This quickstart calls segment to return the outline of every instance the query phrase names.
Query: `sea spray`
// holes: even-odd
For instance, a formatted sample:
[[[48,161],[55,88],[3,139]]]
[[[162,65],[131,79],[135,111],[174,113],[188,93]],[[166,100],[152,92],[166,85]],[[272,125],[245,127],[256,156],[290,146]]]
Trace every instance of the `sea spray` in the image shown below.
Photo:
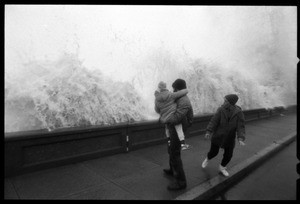
[[[23,88],[13,92],[13,87],[11,84],[6,86],[5,101],[5,132],[47,128],[49,130],[62,127],[69,127],[114,124],[122,122],[138,121],[146,119],[145,109],[141,98],[135,90],[133,86],[126,82],[116,82],[102,75],[100,71],[89,72],[74,55],[65,55],[56,62],[50,63],[46,63],[40,62],[27,64],[30,68],[26,70],[37,70],[37,66],[44,69],[44,73],[37,76],[33,74],[30,77],[31,83],[24,84]],[[23,94],[22,90],[26,90]]]
[[[281,99],[272,86],[264,86],[258,83],[256,79],[248,75],[244,71],[233,70],[229,71],[217,65],[204,63],[196,60],[195,62],[190,65],[194,68],[184,72],[183,76],[186,80],[193,107],[196,114],[213,113],[224,101],[224,96],[233,93],[239,95],[239,101],[236,103],[244,110],[259,108],[272,108],[276,106],[283,106],[284,104]]]
[[[49,130],[64,127],[80,127],[94,125],[110,125],[122,122],[128,122],[155,119],[159,117],[154,111],[154,92],[160,80],[166,79],[168,90],[173,91],[171,84],[177,78],[182,78],[187,81],[188,95],[192,103],[195,115],[208,114],[214,113],[221,104],[226,94],[235,93],[239,95],[238,105],[244,110],[259,108],[272,108],[276,106],[284,106],[283,98],[279,93],[284,92],[285,87],[275,83],[266,85],[262,85],[254,78],[242,71],[234,70],[229,71],[212,62],[208,62],[202,59],[181,58],[181,62],[174,56],[167,52],[165,53],[161,50],[159,57],[154,58],[155,69],[149,68],[137,73],[136,79],[131,82],[123,82],[115,81],[104,75],[98,70],[90,70],[84,67],[76,55],[65,55],[53,62],[32,62],[25,65],[31,74],[27,75],[29,83],[25,83],[21,86],[14,86],[13,77],[10,76],[5,88],[5,132],[48,128]],[[178,66],[185,64],[185,70],[174,69]],[[41,70],[35,73],[31,70]],[[182,63],[183,59],[187,61]]]
[[[78,127],[96,125],[112,125],[116,123],[158,119],[159,115],[154,110],[154,92],[159,81],[166,81],[168,90],[172,91],[172,84],[178,77],[186,80],[195,115],[214,113],[223,102],[223,98],[226,94],[235,93],[239,95],[238,105],[244,110],[258,108],[269,108],[296,104],[297,87],[296,82],[296,40],[296,9],[292,7],[185,7],[93,6],[20,6],[6,5],[5,22],[5,132],[40,129],[46,128],[50,130],[63,127]]]

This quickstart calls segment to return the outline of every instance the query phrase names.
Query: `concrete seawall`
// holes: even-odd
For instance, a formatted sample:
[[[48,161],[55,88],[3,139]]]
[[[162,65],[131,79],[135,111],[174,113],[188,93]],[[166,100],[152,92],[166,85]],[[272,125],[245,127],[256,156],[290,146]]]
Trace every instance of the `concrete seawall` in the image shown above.
[[[69,128],[61,129],[50,132],[44,130],[9,133],[5,134],[5,177],[26,173],[49,168],[97,158],[131,151],[164,143],[165,139],[164,126],[157,121],[148,121],[146,122],[139,122],[128,124],[118,124],[113,126],[77,128]],[[245,117],[247,122],[273,116],[279,115],[286,111],[291,111],[295,109],[294,105],[288,108],[278,107],[271,109],[262,109],[248,110],[244,111]],[[195,116],[193,124],[186,136],[187,138],[203,134],[208,123],[212,115]]]

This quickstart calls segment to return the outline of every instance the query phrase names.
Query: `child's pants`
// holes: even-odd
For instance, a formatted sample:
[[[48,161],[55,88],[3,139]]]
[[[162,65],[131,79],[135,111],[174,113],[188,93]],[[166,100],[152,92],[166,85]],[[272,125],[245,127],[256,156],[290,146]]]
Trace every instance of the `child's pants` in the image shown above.
[[[184,139],[184,134],[182,128],[182,124],[179,124],[174,126],[175,128],[180,141],[184,140],[185,138]],[[165,126],[165,130],[167,138],[170,138],[170,134],[168,129],[166,124]]]
[[[224,167],[229,163],[232,157],[233,153],[233,147],[226,147],[228,148],[224,148],[224,152],[222,162],[221,160],[221,165]],[[220,146],[213,144],[211,141],[211,145],[210,150],[207,155],[207,157],[209,160],[213,158],[218,154]]]

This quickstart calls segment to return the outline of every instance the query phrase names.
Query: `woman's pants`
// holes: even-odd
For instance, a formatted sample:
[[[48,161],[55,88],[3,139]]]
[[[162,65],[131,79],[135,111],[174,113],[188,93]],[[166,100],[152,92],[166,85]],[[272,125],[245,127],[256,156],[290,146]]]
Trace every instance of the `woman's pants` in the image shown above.
[[[224,150],[223,158],[221,162],[221,165],[224,167],[229,163],[232,157],[233,153],[234,146],[232,147],[225,147]],[[209,160],[213,158],[218,155],[219,149],[220,147],[219,146],[214,144],[211,141],[211,145],[210,150],[207,155],[207,157]]]

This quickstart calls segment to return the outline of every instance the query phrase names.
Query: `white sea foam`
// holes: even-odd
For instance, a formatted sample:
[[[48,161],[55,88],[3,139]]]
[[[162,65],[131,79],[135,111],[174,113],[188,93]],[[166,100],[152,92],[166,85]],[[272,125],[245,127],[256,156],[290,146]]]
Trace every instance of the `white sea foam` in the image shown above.
[[[159,117],[154,111],[154,92],[159,81],[165,81],[172,92],[171,84],[178,78],[186,80],[189,91],[188,95],[191,100],[195,114],[213,113],[221,105],[226,94],[235,93],[239,95],[238,105],[243,109],[270,108],[296,104],[296,62],[296,9],[291,7],[160,7],[155,10],[157,15],[153,16],[153,7],[135,7],[131,10],[126,7],[101,6],[97,7],[55,6],[50,7],[6,6],[5,43],[5,132],[39,129],[46,128],[51,129],[66,127],[112,124],[155,119]]]

